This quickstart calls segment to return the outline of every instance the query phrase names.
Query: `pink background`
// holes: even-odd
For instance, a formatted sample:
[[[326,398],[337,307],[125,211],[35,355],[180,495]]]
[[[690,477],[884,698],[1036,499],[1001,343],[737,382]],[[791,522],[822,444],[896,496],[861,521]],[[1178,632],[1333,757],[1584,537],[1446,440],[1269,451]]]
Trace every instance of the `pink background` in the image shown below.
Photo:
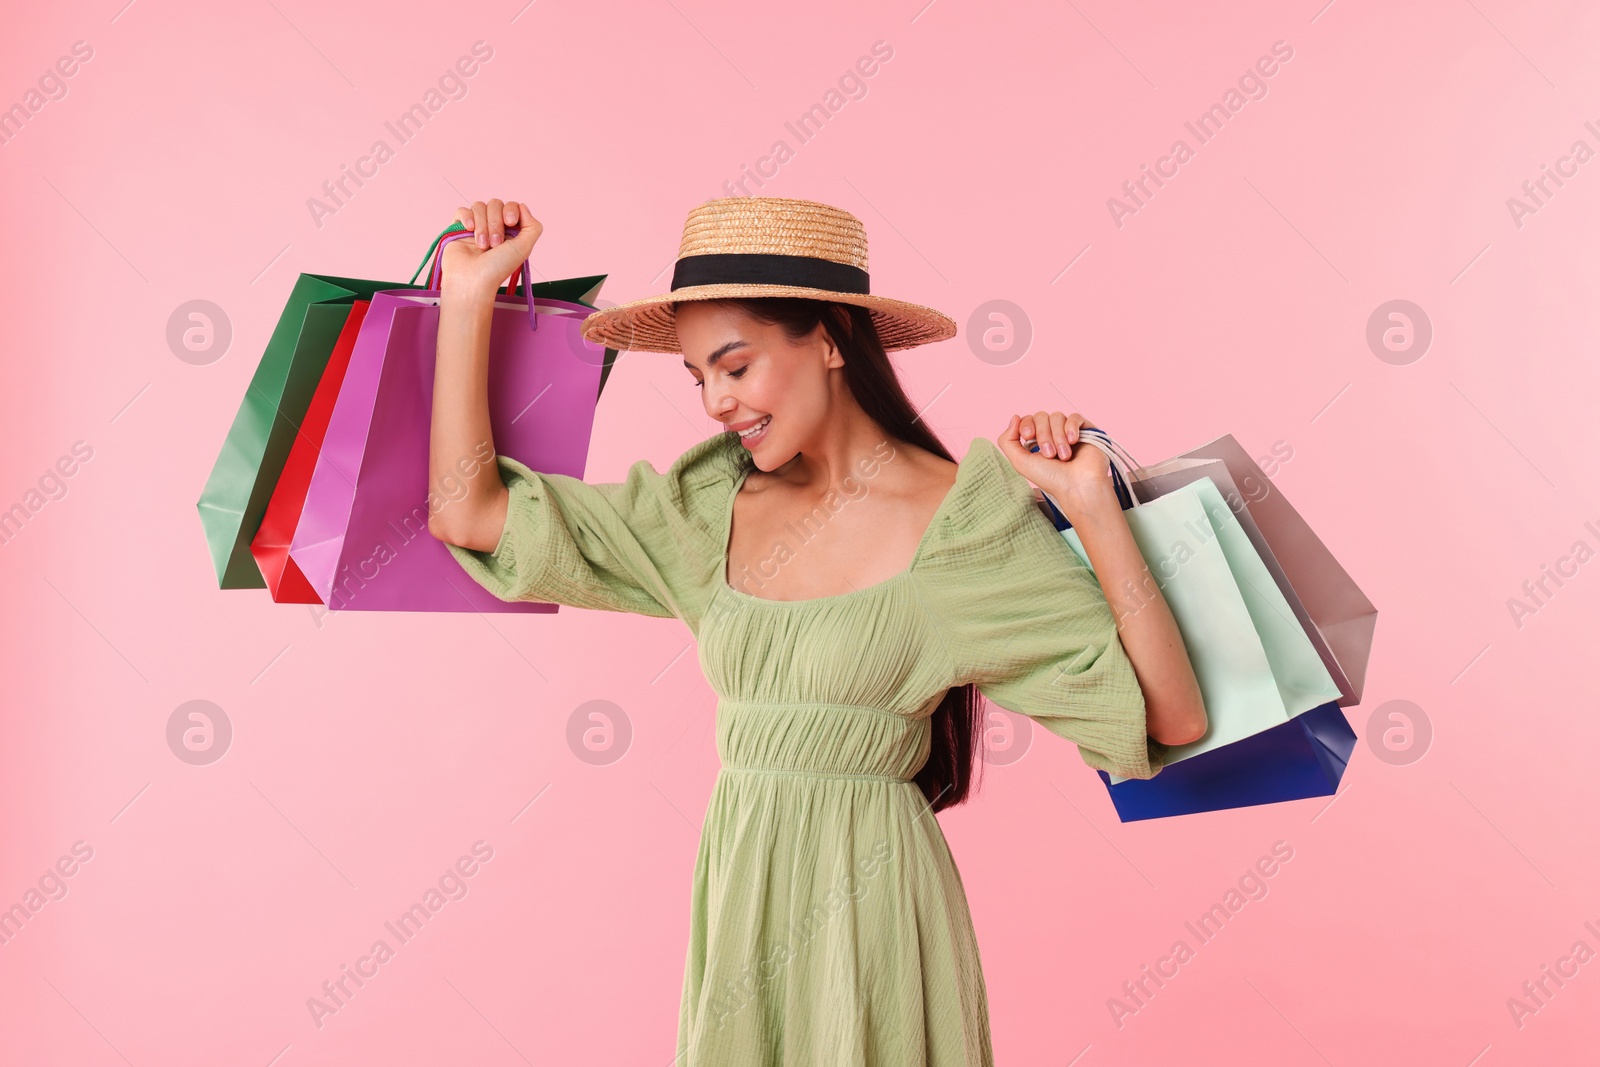
[[[1021,761],[990,767],[975,801],[940,816],[971,896],[1000,1063],[1504,1064],[1592,1058],[1600,1015],[1600,962],[1590,961],[1519,1027],[1506,1001],[1581,940],[1599,952],[1600,864],[1594,851],[1596,691],[1589,662],[1600,614],[1600,564],[1590,560],[1519,627],[1506,602],[1581,541],[1600,549],[1600,483],[1593,463],[1600,159],[1590,159],[1518,226],[1506,202],[1580,140],[1600,150],[1600,9],[1583,3],[1232,3],[1225,14],[1079,0],[1072,5],[616,3],[192,4],[21,5],[0,42],[0,105],[18,101],[80,39],[94,54],[1,150],[9,349],[0,374],[0,509],[19,502],[78,440],[93,454],[0,551],[5,606],[0,905],[16,903],[80,840],[93,854],[0,953],[0,1061],[23,1064],[663,1063],[672,1059],[697,831],[716,769],[710,693],[681,622],[565,609],[550,617],[317,613],[215,585],[194,503],[297,272],[405,278],[457,204],[497,195],[529,201],[547,228],[533,261],[546,278],[606,272],[611,303],[665,289],[685,214],[785,139],[795,153],[758,192],[837,203],[867,224],[874,290],[947,310],[964,336],[897,357],[910,393],[957,457],[1019,410],[1081,410],[1148,462],[1232,432],[1256,455],[1293,450],[1273,476],[1381,610],[1364,703],[1347,711],[1361,740],[1339,797],[1123,826],[1072,746],[1039,730]],[[639,457],[663,468],[713,427],[675,356],[625,355],[599,406],[587,477],[615,481]],[[305,1004],[479,839],[494,849],[467,887],[319,1029]],[[1404,366],[1378,359],[1364,338],[1369,315],[1394,298],[1420,304],[1435,331],[1430,349]],[[614,701],[633,723],[631,750],[609,767],[579,762],[565,740],[574,707]],[[234,329],[227,354],[204,366],[179,360],[165,339],[169,315],[194,298],[219,304]],[[220,705],[235,733],[222,760],[193,767],[167,748],[168,717],[196,698]],[[998,298],[1023,308],[1035,336],[1022,358],[986,363],[968,344],[973,311]],[[1294,51],[1213,141],[1200,147],[1185,128],[1281,39]],[[407,145],[384,129],[480,39],[494,54]],[[1185,930],[1280,840],[1294,855],[1207,945]],[[894,53],[808,144],[785,129],[881,39]],[[1425,757],[1378,759],[1373,714],[1394,699],[1413,702],[1433,725]],[[1182,136],[1196,155],[1119,229],[1105,203]],[[1183,937],[1196,955],[1120,1028],[1106,1002]],[[305,202],[383,137],[396,154],[319,228]]]

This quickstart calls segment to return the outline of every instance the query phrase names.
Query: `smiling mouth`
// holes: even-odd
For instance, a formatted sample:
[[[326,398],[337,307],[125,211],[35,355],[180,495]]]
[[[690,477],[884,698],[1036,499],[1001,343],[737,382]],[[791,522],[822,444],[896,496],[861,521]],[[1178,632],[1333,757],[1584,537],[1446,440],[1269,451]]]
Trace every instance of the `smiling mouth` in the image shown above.
[[[745,430],[737,431],[742,441],[749,442],[759,439],[764,433],[771,420],[771,415],[762,418],[760,422]]]

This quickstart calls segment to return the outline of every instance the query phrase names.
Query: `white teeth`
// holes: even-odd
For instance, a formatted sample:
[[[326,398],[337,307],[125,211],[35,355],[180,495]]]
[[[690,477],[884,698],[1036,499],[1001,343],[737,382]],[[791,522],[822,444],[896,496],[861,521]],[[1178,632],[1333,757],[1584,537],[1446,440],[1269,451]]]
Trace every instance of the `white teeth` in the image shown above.
[[[749,437],[762,431],[770,420],[770,415],[765,417],[757,424],[749,429],[738,432],[741,437]]]

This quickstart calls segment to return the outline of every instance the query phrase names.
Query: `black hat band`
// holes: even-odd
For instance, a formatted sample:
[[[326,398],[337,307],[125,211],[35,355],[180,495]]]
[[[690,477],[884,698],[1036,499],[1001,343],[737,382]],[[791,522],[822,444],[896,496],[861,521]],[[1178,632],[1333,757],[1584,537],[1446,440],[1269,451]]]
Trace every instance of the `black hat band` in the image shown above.
[[[845,293],[865,295],[869,294],[869,276],[867,271],[850,265],[809,256],[763,253],[716,253],[682,257],[676,261],[671,288],[675,290],[691,286],[718,284],[768,284],[810,288]]]

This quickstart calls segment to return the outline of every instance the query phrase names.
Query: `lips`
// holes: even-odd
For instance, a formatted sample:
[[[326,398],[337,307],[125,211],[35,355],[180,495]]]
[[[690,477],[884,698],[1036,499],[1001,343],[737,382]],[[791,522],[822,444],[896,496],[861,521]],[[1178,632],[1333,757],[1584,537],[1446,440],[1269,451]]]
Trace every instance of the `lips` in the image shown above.
[[[730,428],[739,432],[741,442],[747,445],[752,445],[762,439],[770,422],[770,416],[765,416]]]

